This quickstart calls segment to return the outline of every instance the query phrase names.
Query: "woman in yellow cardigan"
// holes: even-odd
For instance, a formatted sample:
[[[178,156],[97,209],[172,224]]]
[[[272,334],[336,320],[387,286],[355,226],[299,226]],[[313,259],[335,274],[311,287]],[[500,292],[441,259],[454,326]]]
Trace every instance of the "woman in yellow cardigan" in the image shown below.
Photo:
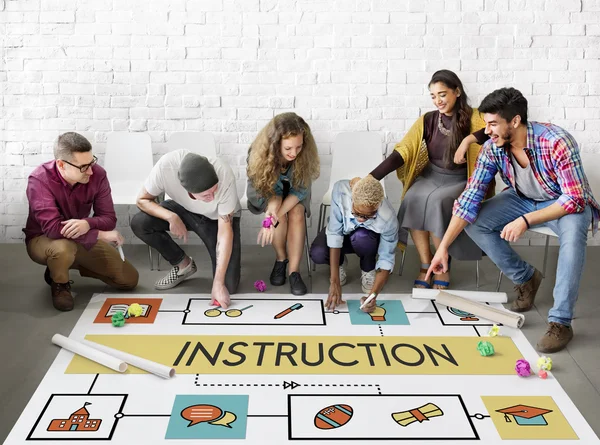
[[[417,120],[389,157],[370,173],[379,181],[395,169],[403,185],[402,202],[398,214],[400,230],[399,246],[405,250],[409,231],[420,257],[421,270],[414,283],[415,287],[445,289],[450,285],[449,273],[435,276],[433,283],[424,280],[433,255],[430,246],[430,239],[437,248],[449,223],[454,201],[464,189],[468,178],[472,173],[480,145],[471,142],[475,140],[481,145],[487,138],[482,130],[486,126],[479,112],[468,105],[468,97],[458,76],[450,70],[439,70],[432,76],[429,86],[432,101],[437,110],[426,113]],[[449,254],[459,260],[479,260],[482,255],[481,249],[463,232],[455,242]],[[455,163],[466,154],[466,162]]]

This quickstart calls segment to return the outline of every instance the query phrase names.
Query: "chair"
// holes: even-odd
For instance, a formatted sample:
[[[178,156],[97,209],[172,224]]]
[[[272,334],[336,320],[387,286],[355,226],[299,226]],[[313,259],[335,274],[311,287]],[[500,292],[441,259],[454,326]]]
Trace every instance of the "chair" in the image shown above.
[[[106,148],[104,167],[107,172],[111,188],[113,204],[135,205],[139,191],[153,168],[153,157],[150,136],[146,133],[113,132],[108,134]],[[151,248],[149,248],[149,258],[151,271],[153,267],[153,261]]]
[[[381,147],[382,143],[380,135],[374,132],[348,132],[338,134],[335,139],[332,146],[332,165],[328,191],[324,194],[320,207],[317,231],[322,230],[325,226],[327,207],[331,206],[331,197],[334,184],[339,180],[348,179],[358,176],[362,177],[366,175],[381,163],[383,159],[382,151]]]
[[[173,151],[181,149],[186,149],[208,158],[216,158],[217,156],[215,139],[212,133],[202,132],[177,132],[172,134],[167,142],[168,151]],[[165,199],[168,199],[168,195],[165,194]]]
[[[107,172],[112,192],[113,204],[135,205],[139,191],[153,168],[153,160],[150,136],[146,133],[113,132],[108,134],[106,148],[104,167]]]
[[[172,151],[182,149],[186,149],[206,157],[209,158],[217,158],[216,143],[212,133],[204,132],[175,132],[168,138],[167,145],[168,151]],[[161,270],[160,268],[161,256],[157,254],[157,270]],[[148,245],[150,258],[152,256],[151,252],[152,248]],[[164,199],[169,199],[169,196],[165,192]]]
[[[362,177],[366,175],[381,163],[384,157],[382,153],[382,143],[380,135],[374,132],[345,132],[337,135],[332,145],[332,166],[328,189],[322,198],[319,211],[317,234],[326,226],[327,214],[327,207],[331,207],[331,200],[333,187],[338,180],[350,179],[358,176]],[[312,263],[312,270],[316,270],[316,265]],[[385,186],[383,180],[382,183],[385,193]]]
[[[213,158],[217,156],[216,145],[214,137],[212,133],[204,132],[177,132],[172,134],[167,142],[168,150],[172,151],[180,149],[186,149],[206,157]]]
[[[584,153],[580,153],[583,165],[589,167],[585,172],[593,194],[597,199],[600,197],[600,173],[596,167],[600,161],[600,154],[596,153]],[[558,238],[558,235],[551,228],[546,227],[528,229],[527,232],[537,233],[546,236],[542,276],[545,277],[546,273],[547,260],[548,254],[550,237]],[[499,291],[503,275],[502,271],[500,270],[497,285],[497,291]]]

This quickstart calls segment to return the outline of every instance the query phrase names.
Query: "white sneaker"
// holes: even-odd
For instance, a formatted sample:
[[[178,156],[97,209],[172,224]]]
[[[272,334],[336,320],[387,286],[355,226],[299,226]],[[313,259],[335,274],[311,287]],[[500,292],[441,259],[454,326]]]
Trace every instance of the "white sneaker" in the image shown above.
[[[362,291],[366,294],[370,293],[373,287],[375,279],[376,271],[375,269],[369,272],[365,272],[361,270],[361,281]]]
[[[345,257],[343,264],[339,266],[339,271],[340,285],[343,286],[347,283],[347,276],[345,268],[345,265],[347,261]]]
[[[155,289],[161,290],[165,290],[170,289],[176,286],[190,276],[197,272],[197,268],[194,260],[190,257],[190,263],[184,268],[180,270],[179,266],[174,266],[166,276],[159,280],[155,284]]]
[[[339,267],[339,272],[340,282],[341,286],[344,286],[347,282],[347,276],[345,268],[346,259]]]

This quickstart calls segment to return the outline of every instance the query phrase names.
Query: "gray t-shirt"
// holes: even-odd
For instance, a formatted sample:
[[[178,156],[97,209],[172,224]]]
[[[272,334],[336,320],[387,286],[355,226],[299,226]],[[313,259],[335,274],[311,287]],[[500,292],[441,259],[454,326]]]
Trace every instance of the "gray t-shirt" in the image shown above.
[[[511,161],[514,168],[515,176],[515,181],[517,189],[525,196],[530,199],[537,201],[546,201],[551,200],[554,198],[546,192],[535,176],[530,164],[528,164],[526,168],[522,168],[512,153],[511,156]]]

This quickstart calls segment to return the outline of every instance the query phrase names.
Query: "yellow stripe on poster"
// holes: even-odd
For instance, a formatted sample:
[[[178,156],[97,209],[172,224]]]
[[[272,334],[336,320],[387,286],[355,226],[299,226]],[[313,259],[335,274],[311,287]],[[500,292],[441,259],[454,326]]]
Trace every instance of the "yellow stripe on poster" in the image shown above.
[[[475,337],[374,337],[284,336],[210,336],[188,335],[87,335],[86,339],[176,368],[176,372],[182,374],[374,374],[485,375],[513,375],[515,362],[522,356],[510,337],[485,338],[492,343],[496,352],[494,356],[482,357],[476,347],[481,338]],[[79,356],[74,356],[65,373],[80,374],[113,373],[111,370]],[[130,366],[127,372],[140,373],[145,372]]]

